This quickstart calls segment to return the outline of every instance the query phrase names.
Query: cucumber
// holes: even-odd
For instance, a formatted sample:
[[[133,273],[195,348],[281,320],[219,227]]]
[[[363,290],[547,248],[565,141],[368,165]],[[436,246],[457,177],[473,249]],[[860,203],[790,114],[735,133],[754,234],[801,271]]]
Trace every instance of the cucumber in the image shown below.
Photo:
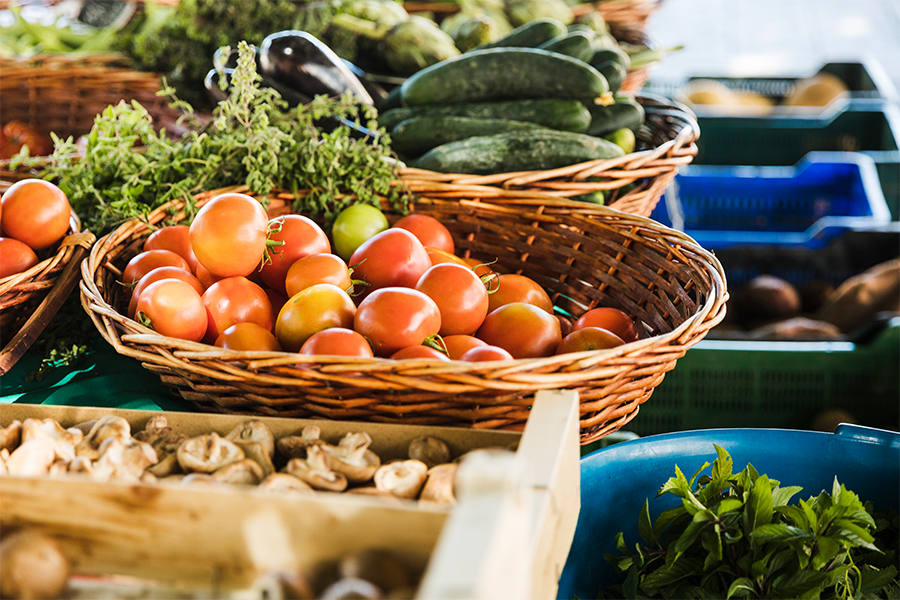
[[[588,25],[581,23],[573,23],[566,28],[569,33],[576,31],[582,31],[590,35],[592,39],[596,35],[596,31]]]
[[[548,128],[579,133],[585,132],[591,121],[591,114],[585,105],[579,101],[568,99],[535,99],[480,103],[459,104],[443,106],[422,106],[393,109],[378,116],[379,125],[390,131],[401,122],[413,117],[428,116],[458,116],[487,119],[503,119],[532,122]]]
[[[627,75],[626,69],[617,61],[611,60],[604,63],[594,66],[606,79],[611,92],[615,93],[619,90]]]
[[[631,98],[617,95],[615,103],[607,106],[592,104],[587,106],[593,117],[586,133],[595,136],[605,136],[622,128],[626,128],[636,131],[644,121],[644,108]]]
[[[400,85],[392,89],[385,98],[377,99],[375,101],[376,109],[381,113],[385,112],[392,109],[401,107],[402,105],[400,91]]]
[[[566,26],[559,20],[552,18],[541,18],[526,23],[518,27],[499,40],[477,46],[473,51],[478,51],[483,49],[505,47],[536,47],[556,37],[563,35],[567,32]]]
[[[626,71],[631,67],[631,59],[627,53],[617,47],[613,48],[608,47],[595,50],[592,57],[588,61],[589,64],[595,67],[612,60],[620,63]]]
[[[477,174],[490,174],[507,172],[551,169],[597,159],[606,159],[625,155],[620,147],[604,139],[580,134],[544,129],[516,131],[486,136],[478,136],[438,146],[414,161],[412,166],[439,172]]]
[[[456,104],[502,100],[545,98],[570,98],[591,101],[609,91],[608,85],[604,77],[595,69],[582,61],[552,52],[528,48],[495,48],[467,53],[441,62],[419,71],[405,81],[401,87],[402,100],[406,106],[437,104]]]
[[[506,132],[540,128],[538,124],[504,119],[485,119],[460,116],[432,116],[414,117],[401,122],[391,130],[391,146],[398,154],[408,157],[416,157],[421,155],[435,147],[451,142],[477,136],[483,136]]]
[[[581,31],[574,31],[553,39],[541,45],[537,48],[573,57],[584,62],[590,61],[594,53],[592,46],[592,42],[593,36]]]

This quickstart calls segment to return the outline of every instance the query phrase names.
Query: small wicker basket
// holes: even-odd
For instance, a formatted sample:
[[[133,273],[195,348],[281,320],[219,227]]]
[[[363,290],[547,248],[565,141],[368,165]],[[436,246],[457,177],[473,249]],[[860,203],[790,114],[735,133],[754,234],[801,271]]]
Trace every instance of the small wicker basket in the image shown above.
[[[582,352],[545,358],[479,363],[325,357],[276,352],[238,352],[161,336],[123,315],[126,301],[117,282],[127,261],[140,250],[154,223],[184,220],[181,202],[173,202],[152,212],[147,223],[132,220],[98,241],[82,265],[81,300],[103,337],[120,353],[137,359],[198,409],[208,411],[518,430],[525,426],[534,392],[541,389],[574,388],[581,398],[581,441],[586,444],[628,424],[679,357],[723,318],[727,296],[724,274],[716,258],[688,237],[648,219],[605,208],[544,195],[486,202],[476,197],[448,199],[418,198],[413,211],[435,216],[452,232],[460,255],[499,261],[491,266],[500,272],[518,272],[533,278],[549,292],[557,307],[575,316],[599,305],[617,306],[635,317],[641,325],[642,339],[611,350]],[[284,193],[270,196],[269,214],[287,213],[294,196]],[[197,197],[201,205],[223,191],[247,192],[245,186],[208,192]],[[400,217],[389,212],[390,221]]]
[[[5,374],[18,360],[38,337],[70,293],[79,279],[80,263],[95,240],[94,235],[88,231],[82,232],[79,217],[72,211],[68,234],[57,247],[39,254],[39,258],[44,258],[37,265],[23,272],[0,279],[0,326],[3,347],[0,351],[0,375]]]
[[[591,161],[550,170],[504,173],[491,175],[450,174],[410,168],[400,169],[401,180],[414,192],[432,197],[475,197],[495,199],[515,199],[540,194],[569,197],[601,190],[607,194],[606,204],[612,208],[645,217],[650,215],[667,187],[674,179],[678,166],[690,164],[697,153],[697,142],[700,131],[692,112],[684,106],[660,97],[637,94],[636,99],[644,108],[646,116],[645,122],[637,133],[637,151],[615,159]],[[631,184],[636,185],[626,192],[622,189]]]
[[[16,120],[40,127],[45,133],[53,132],[64,139],[69,136],[76,138],[90,131],[96,116],[108,107],[123,101],[137,100],[153,117],[155,127],[178,133],[184,131],[177,122],[182,113],[169,106],[167,99],[157,95],[161,82],[159,74],[136,71],[128,67],[123,57],[118,54],[84,54],[52,55],[46,54],[25,58],[0,58],[0,100],[3,123]]]

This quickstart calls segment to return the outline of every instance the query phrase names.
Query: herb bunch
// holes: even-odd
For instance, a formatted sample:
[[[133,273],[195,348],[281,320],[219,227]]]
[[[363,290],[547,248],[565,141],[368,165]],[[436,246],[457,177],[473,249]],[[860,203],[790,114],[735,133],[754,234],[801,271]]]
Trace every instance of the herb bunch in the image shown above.
[[[396,163],[390,156],[389,139],[384,130],[378,128],[373,107],[357,105],[349,94],[341,98],[317,97],[310,104],[289,108],[275,91],[261,86],[252,49],[246,42],[240,42],[238,66],[230,79],[228,97],[217,105],[210,120],[203,122],[189,104],[178,100],[170,88],[163,91],[171,96],[174,104],[182,110],[189,130],[181,138],[169,139],[164,131],[157,132],[148,111],[135,101],[108,107],[96,119],[82,154],[71,138],[65,141],[55,138],[55,152],[40,176],[53,180],[63,189],[85,226],[100,236],[126,219],[143,217],[153,209],[173,199],[184,199],[192,215],[192,194],[225,186],[247,184],[253,192],[264,196],[277,188],[299,193],[293,210],[319,216],[327,223],[343,207],[358,202],[376,204],[386,196],[402,211],[409,199],[393,183],[396,179]],[[350,123],[370,129],[375,135],[360,139],[352,137]],[[343,123],[328,131],[319,126],[323,119],[344,119]]]
[[[835,479],[832,490],[788,506],[789,500],[803,489],[795,486],[781,487],[779,482],[759,473],[750,464],[741,472],[733,475],[731,455],[716,444],[717,459],[712,463],[711,475],[700,475],[710,464],[706,462],[689,481],[676,465],[676,476],[669,479],[656,495],[671,494],[681,498],[681,505],[663,512],[651,525],[647,500],[639,516],[639,532],[646,545],[637,542],[634,553],[628,549],[620,532],[616,539],[619,556],[605,555],[619,573],[626,573],[625,581],[599,593],[601,598],[889,598],[897,592],[897,513],[873,518],[871,508]],[[874,532],[879,534],[879,549]]]

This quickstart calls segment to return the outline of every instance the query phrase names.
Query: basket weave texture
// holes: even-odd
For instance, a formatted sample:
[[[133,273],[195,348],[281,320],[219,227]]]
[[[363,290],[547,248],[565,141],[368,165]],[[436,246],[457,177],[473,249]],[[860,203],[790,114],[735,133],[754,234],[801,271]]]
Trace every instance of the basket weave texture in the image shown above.
[[[122,354],[136,358],[199,410],[236,413],[519,430],[525,426],[534,392],[541,389],[573,388],[581,398],[581,440],[586,444],[628,424],[679,357],[724,317],[726,293],[724,273],[716,258],[685,235],[650,220],[601,207],[544,196],[511,200],[483,201],[477,198],[438,199],[418,198],[413,211],[437,217],[453,233],[459,255],[499,261],[492,266],[496,271],[521,273],[534,279],[548,291],[556,306],[576,316],[595,306],[617,306],[643,323],[641,340],[610,350],[581,352],[546,358],[477,363],[311,356],[276,352],[238,352],[161,336],[122,315],[128,302],[118,281],[126,262],[140,250],[153,225],[185,219],[179,201],[153,211],[147,223],[132,220],[98,241],[82,265],[81,300],[102,335]],[[270,195],[269,215],[290,213],[291,194]],[[247,192],[244,187],[208,192],[197,197],[200,205],[224,191]],[[392,222],[401,215],[388,213]]]
[[[678,166],[690,164],[697,153],[696,143],[700,131],[691,110],[662,98],[638,94],[636,98],[643,107],[647,118],[636,135],[637,151],[618,158],[590,161],[550,170],[504,173],[492,175],[451,174],[409,168],[400,169],[401,180],[414,192],[432,197],[479,197],[485,199],[518,199],[540,194],[569,197],[601,190],[608,194],[607,205],[618,210],[645,217],[650,215],[665,190],[674,179]],[[624,193],[622,188],[633,183],[635,187]]]
[[[96,116],[109,106],[124,101],[137,100],[154,118],[155,127],[177,132],[181,130],[177,123],[180,112],[168,106],[168,100],[157,95],[161,82],[159,74],[136,71],[128,67],[121,55],[115,54],[41,55],[19,59],[0,58],[0,100],[3,122],[17,120],[38,126],[46,132],[53,132],[64,139],[69,136],[76,138],[90,131]]]

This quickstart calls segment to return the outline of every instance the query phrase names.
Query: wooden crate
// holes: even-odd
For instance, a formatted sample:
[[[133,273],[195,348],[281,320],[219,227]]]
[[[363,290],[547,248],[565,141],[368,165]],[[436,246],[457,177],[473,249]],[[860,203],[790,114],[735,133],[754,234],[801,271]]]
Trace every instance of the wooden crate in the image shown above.
[[[73,563],[73,572],[85,576],[121,575],[156,581],[163,576],[166,589],[194,589],[220,596],[251,591],[267,570],[294,568],[303,571],[324,560],[334,559],[350,551],[374,546],[394,549],[424,573],[418,593],[421,598],[552,598],[573,537],[580,503],[578,460],[578,401],[575,392],[539,392],[524,433],[514,432],[260,417],[278,437],[300,431],[305,425],[318,424],[324,440],[335,442],[348,431],[367,431],[374,440],[370,448],[385,460],[404,456],[409,441],[426,433],[446,441],[454,456],[468,450],[485,447],[515,447],[514,468],[491,466],[474,477],[479,481],[450,510],[413,502],[386,502],[383,498],[325,493],[303,498],[279,496],[251,488],[101,483],[71,478],[32,478],[5,476],[0,479],[0,529],[31,525],[56,537]],[[141,411],[59,406],[1,405],[0,426],[28,418],[53,418],[66,427],[112,413],[127,419],[136,432],[152,417],[163,413],[172,428],[189,436],[215,431],[223,436],[248,417],[235,415]]]

